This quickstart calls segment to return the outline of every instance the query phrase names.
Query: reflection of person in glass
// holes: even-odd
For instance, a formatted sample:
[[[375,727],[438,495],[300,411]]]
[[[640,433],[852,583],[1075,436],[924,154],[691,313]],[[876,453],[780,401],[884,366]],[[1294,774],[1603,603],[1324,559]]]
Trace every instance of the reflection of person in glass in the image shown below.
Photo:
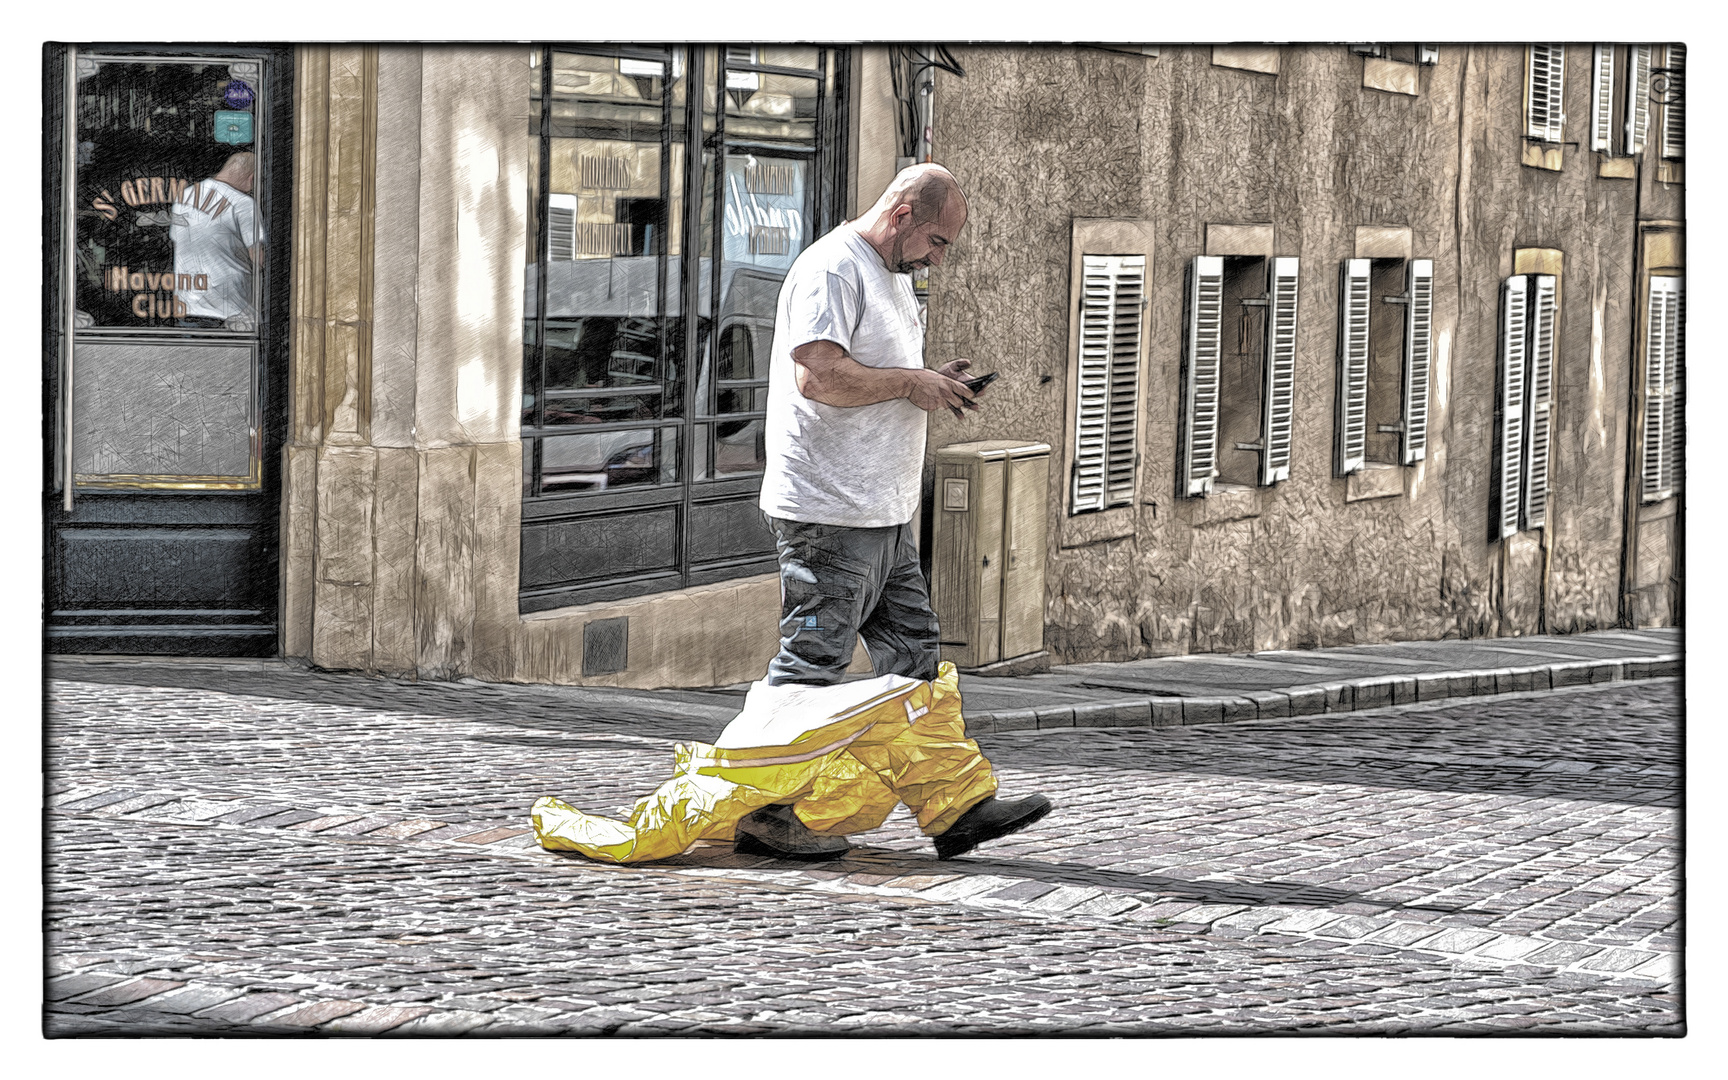
[[[184,305],[184,313],[177,322],[184,326],[250,331],[257,325],[253,283],[266,234],[253,197],[256,157],[251,151],[232,154],[214,176],[185,188],[170,213],[170,238],[173,244],[177,300]]]

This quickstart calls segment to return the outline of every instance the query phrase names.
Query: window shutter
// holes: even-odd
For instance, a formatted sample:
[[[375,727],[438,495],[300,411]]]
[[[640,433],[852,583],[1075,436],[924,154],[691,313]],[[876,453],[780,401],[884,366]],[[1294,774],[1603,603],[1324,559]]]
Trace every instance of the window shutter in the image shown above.
[[[1264,399],[1262,407],[1261,458],[1261,485],[1289,479],[1292,441],[1298,288],[1298,259],[1293,257],[1272,258],[1264,354]]]
[[[1615,57],[1615,45],[1595,45],[1592,89],[1591,150],[1609,152],[1613,149],[1613,100],[1615,81],[1614,61]]]
[[[1120,256],[1117,261],[1111,320],[1106,488],[1108,505],[1124,505],[1133,502],[1137,459],[1137,397],[1144,303],[1144,256]]]
[[[1680,300],[1682,279],[1675,277],[1651,277],[1646,318],[1647,328],[1642,475],[1642,501],[1651,502],[1673,495],[1674,440],[1670,428],[1675,416],[1672,391],[1675,380],[1673,374],[1680,345]]]
[[[1679,159],[1684,157],[1684,109],[1685,81],[1684,71],[1686,49],[1684,45],[1674,44],[1666,47],[1666,66],[1669,71],[1667,92],[1664,96],[1670,103],[1664,105],[1661,156],[1670,159]]]
[[[1556,339],[1555,332],[1557,279],[1551,275],[1531,275],[1533,294],[1529,310],[1529,338],[1526,349],[1525,401],[1526,405],[1524,485],[1522,527],[1528,529],[1542,528],[1545,524],[1551,419],[1552,379]]]
[[[549,196],[548,221],[549,243],[549,261],[572,261],[574,256],[577,208],[575,196],[553,193]]]
[[[1686,332],[1685,321],[1685,289],[1684,278],[1675,278],[1676,290],[1672,362],[1668,367],[1668,419],[1665,426],[1668,440],[1669,476],[1669,490],[1676,493],[1683,489],[1685,438],[1684,407],[1684,382],[1685,378],[1684,349]]]
[[[1433,261],[1419,258],[1408,263],[1402,422],[1402,463],[1407,465],[1424,460],[1429,417],[1433,298]]]
[[[1563,136],[1564,45],[1532,44],[1528,47],[1526,111],[1526,134],[1528,138],[1549,142],[1562,142]]]
[[[1080,339],[1075,448],[1071,513],[1100,509],[1133,501],[1136,459],[1138,363],[1142,339],[1145,256],[1082,256],[1082,290],[1080,300]]]
[[[1365,463],[1367,384],[1369,348],[1370,281],[1371,261],[1367,259],[1349,259],[1343,264],[1340,280],[1340,311],[1338,341],[1337,413],[1336,420],[1337,474],[1342,475],[1361,470]]]
[[[1496,415],[1496,475],[1494,484],[1496,537],[1503,539],[1519,531],[1520,475],[1523,461],[1524,383],[1526,367],[1527,298],[1528,276],[1519,275],[1506,279],[1503,286],[1500,355],[1500,374]]]
[[[1205,495],[1211,491],[1216,463],[1220,357],[1222,342],[1222,312],[1223,258],[1218,256],[1197,256],[1192,261],[1188,281],[1186,350],[1184,354],[1182,432],[1179,484],[1182,495]]]
[[[1629,46],[1628,98],[1626,105],[1626,135],[1625,144],[1630,155],[1642,152],[1649,124],[1650,96],[1649,98],[1652,46],[1647,44]]]

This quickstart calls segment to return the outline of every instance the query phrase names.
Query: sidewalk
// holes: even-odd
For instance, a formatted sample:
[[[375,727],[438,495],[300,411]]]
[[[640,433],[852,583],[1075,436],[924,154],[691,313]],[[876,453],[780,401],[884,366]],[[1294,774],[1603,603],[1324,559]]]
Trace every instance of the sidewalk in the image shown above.
[[[1683,635],[1679,627],[1526,637],[1413,642],[1237,655],[1204,654],[1123,662],[1065,665],[1042,674],[1012,677],[961,676],[968,734],[1067,727],[1161,727],[1358,711],[1416,702],[1679,675],[1683,668]]]

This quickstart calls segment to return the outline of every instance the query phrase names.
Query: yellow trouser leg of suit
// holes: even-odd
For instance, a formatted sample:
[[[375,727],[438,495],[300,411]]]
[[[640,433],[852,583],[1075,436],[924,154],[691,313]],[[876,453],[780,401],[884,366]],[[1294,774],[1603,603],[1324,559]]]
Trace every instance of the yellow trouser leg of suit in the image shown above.
[[[909,681],[831,716],[784,745],[721,749],[704,743],[675,746],[675,775],[652,794],[639,801],[625,822],[587,814],[553,797],[538,799],[532,811],[537,838],[546,849],[575,851],[593,859],[619,863],[649,861],[678,855],[698,840],[730,841],[739,818],[770,803],[795,803],[797,816],[813,831],[844,835],[878,827],[898,802],[906,802],[926,835],[938,835],[974,804],[995,793],[998,782],[975,742],[965,737],[955,668],[944,662],[933,682]]]

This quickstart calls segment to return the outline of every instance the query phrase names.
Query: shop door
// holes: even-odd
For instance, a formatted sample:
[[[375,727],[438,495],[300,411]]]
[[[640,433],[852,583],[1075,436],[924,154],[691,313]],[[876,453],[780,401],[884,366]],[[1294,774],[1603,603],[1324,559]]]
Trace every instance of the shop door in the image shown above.
[[[286,362],[291,50],[232,47],[212,50],[48,46],[45,58],[45,421],[45,612],[48,651],[206,655],[272,655],[277,652],[279,475]]]

